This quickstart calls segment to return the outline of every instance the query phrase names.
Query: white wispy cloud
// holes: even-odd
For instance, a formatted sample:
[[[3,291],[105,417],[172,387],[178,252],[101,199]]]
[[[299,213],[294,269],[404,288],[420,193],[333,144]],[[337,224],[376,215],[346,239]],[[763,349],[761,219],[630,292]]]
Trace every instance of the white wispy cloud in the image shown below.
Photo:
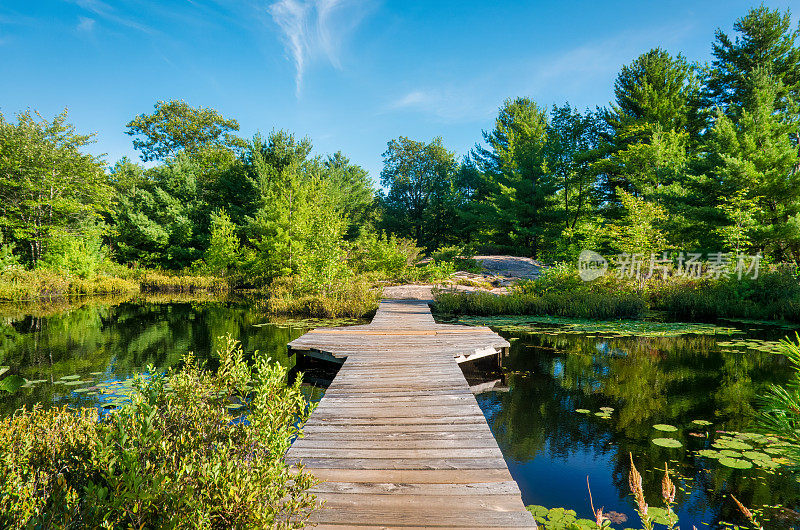
[[[566,100],[586,106],[603,105],[608,101],[587,99],[596,96],[596,86],[613,87],[613,80],[622,66],[654,46],[679,47],[681,40],[692,28],[691,23],[679,26],[634,31],[626,31],[614,36],[531,58],[498,64],[474,73],[465,73],[458,83],[451,81],[419,85],[397,95],[384,106],[384,112],[417,112],[442,122],[471,122],[485,120],[495,116],[499,107],[507,97],[529,96],[545,107],[554,103],[561,104]]]
[[[451,85],[443,88],[435,88],[415,89],[400,95],[388,104],[386,110],[394,112],[407,111],[430,115],[440,121],[447,122],[469,122],[485,119],[493,114],[497,107],[495,98],[488,96],[489,91],[482,81],[470,80],[458,86]]]
[[[297,96],[300,94],[304,76],[309,66],[314,60],[323,59],[337,69],[341,69],[341,52],[344,41],[360,23],[366,13],[369,2],[362,0],[279,0],[270,4],[267,9],[272,19],[281,31],[287,53],[294,64],[296,73],[295,78]]]
[[[91,18],[80,16],[79,21],[76,27],[77,31],[86,33],[90,33],[94,28],[95,24],[95,20]]]
[[[131,17],[122,15],[112,6],[101,0],[73,0],[74,3],[80,7],[109,22],[150,34],[155,31],[148,26],[137,21]]]

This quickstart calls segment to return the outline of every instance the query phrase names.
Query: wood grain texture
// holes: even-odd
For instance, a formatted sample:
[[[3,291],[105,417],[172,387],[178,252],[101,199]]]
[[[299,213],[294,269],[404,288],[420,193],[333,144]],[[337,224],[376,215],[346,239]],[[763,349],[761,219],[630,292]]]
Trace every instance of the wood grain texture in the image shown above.
[[[303,430],[305,436],[297,440],[286,454],[288,464],[301,464],[321,481],[312,491],[323,506],[314,512],[311,520],[323,527],[408,528],[536,528],[536,523],[524,507],[517,484],[513,481],[484,417],[457,363],[462,360],[497,354],[510,347],[507,341],[487,328],[436,324],[426,303],[413,300],[384,300],[370,325],[315,329],[290,343],[290,353],[342,361],[341,368]]]

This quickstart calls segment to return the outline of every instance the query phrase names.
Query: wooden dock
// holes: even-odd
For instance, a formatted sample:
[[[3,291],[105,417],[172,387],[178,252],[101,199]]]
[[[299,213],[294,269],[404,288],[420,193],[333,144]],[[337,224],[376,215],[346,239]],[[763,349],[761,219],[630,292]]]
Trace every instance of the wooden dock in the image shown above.
[[[436,325],[425,300],[384,300],[370,325],[315,329],[290,343],[290,352],[342,363],[341,368],[304,428],[305,437],[295,441],[285,457],[290,464],[301,462],[322,482],[312,490],[325,505],[312,515],[319,528],[366,527],[537,528],[534,519],[524,508],[518,487],[512,478],[483,415],[457,363],[501,352],[510,344],[486,327]]]

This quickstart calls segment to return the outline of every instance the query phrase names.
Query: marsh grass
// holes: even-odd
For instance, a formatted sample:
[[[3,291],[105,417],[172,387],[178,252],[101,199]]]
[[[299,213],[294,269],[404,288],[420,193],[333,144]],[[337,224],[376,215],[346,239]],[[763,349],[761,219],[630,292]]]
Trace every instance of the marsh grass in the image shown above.
[[[689,279],[670,275],[666,279],[654,278],[641,281],[607,275],[589,282],[582,281],[573,266],[561,264],[547,269],[540,278],[522,282],[513,288],[509,294],[436,292],[435,308],[438,313],[460,315],[544,315],[594,319],[641,318],[649,311],[661,311],[671,319],[687,321],[712,321],[723,318],[738,318],[800,322],[800,278],[796,269],[786,266],[761,271],[758,278]]]
[[[258,305],[272,315],[299,316],[318,318],[338,318],[342,317],[367,318],[374,314],[379,304],[382,290],[373,286],[371,282],[362,277],[355,277],[320,292],[308,292],[298,291],[294,286],[291,278],[282,278],[273,282],[267,292],[268,298]]]
[[[485,292],[459,293],[439,290],[435,292],[434,310],[439,314],[488,316],[495,315],[544,315],[603,320],[621,318],[642,318],[648,307],[643,296],[635,294],[616,294],[612,295],[589,292],[548,292],[541,294],[531,294],[517,291],[507,295],[497,295]]]
[[[220,277],[188,274],[171,274],[158,271],[139,269],[128,269],[124,267],[114,266],[110,270],[101,272],[90,277],[83,277],[45,268],[29,270],[18,268],[10,269],[0,272],[0,300],[17,301],[28,301],[51,298],[91,295],[111,295],[134,294],[141,292],[154,293],[192,293],[209,292],[218,293],[228,291],[228,283]]]

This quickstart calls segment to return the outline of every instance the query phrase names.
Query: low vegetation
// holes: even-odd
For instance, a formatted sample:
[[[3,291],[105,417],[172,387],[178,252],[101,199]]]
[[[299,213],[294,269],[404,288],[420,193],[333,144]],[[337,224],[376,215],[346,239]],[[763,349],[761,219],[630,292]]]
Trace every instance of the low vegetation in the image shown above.
[[[435,293],[435,310],[442,314],[491,316],[489,315],[547,315],[593,319],[642,318],[651,310],[663,311],[672,319],[690,321],[711,321],[721,318],[740,318],[800,322],[800,277],[796,267],[781,266],[762,271],[758,278],[687,279],[677,276],[649,280],[621,279],[610,274],[586,283],[582,280],[573,265],[561,264],[545,270],[540,278],[524,282],[513,288],[509,294],[497,295],[486,293],[462,293],[440,290]]]
[[[240,345],[229,338],[219,354],[219,369],[212,373],[202,368],[191,354],[186,356],[181,370],[137,376],[128,402],[99,420],[97,409],[74,410],[64,407],[23,409],[0,421],[0,525],[4,528],[227,528],[302,527],[315,502],[307,491],[314,479],[302,471],[294,475],[282,458],[298,431],[296,420],[302,423],[310,412],[298,381],[288,386],[286,369],[257,353],[254,371],[245,363]]]

